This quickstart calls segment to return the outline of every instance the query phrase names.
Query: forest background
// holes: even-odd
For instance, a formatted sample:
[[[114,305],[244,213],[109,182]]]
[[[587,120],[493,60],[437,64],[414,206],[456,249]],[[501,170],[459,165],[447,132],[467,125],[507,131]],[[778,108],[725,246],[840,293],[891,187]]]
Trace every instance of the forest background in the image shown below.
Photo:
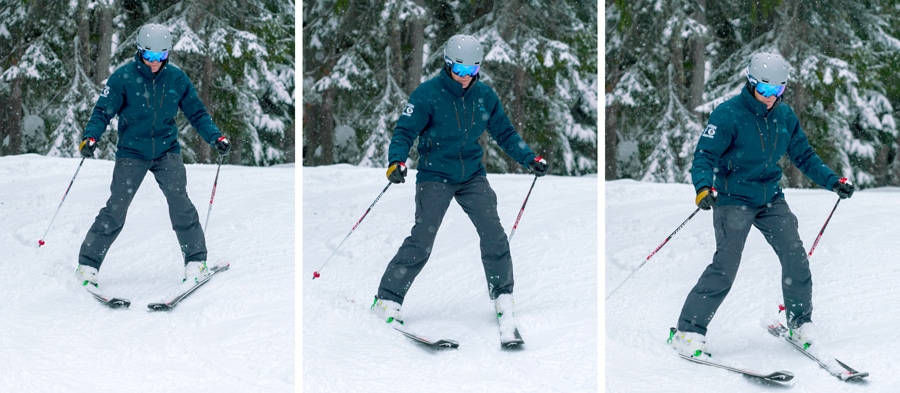
[[[292,0],[83,0],[62,1],[41,0],[0,0],[0,155],[31,153],[63,157],[74,157],[88,119],[105,81],[115,69],[133,60],[136,52],[135,37],[141,25],[157,22],[168,27],[174,38],[173,50],[169,61],[186,72],[219,129],[232,140],[234,148],[226,158],[229,164],[268,165],[295,161],[294,113],[295,101],[295,6]],[[202,141],[182,114],[176,117],[183,154],[186,163],[210,163],[217,157],[206,142]],[[97,146],[99,158],[111,159],[115,155],[116,131],[107,131]]]
[[[343,163],[372,167],[387,167],[387,151],[395,124],[410,94],[419,84],[437,75],[443,64],[443,46],[453,34],[469,34],[477,38],[486,49],[480,79],[494,89],[516,129],[535,152],[544,156],[551,164],[551,173],[559,175],[597,174],[598,78],[598,9],[595,1],[566,0],[553,2],[532,0],[490,1],[430,0],[322,0],[303,2],[303,166]],[[520,173],[526,170],[511,160],[487,134],[482,133],[481,143],[486,152],[483,161],[488,171]],[[410,158],[411,168],[415,168],[416,151],[413,147]]]
[[[900,1],[865,1],[697,0],[606,0],[605,27],[605,131],[605,179],[629,178],[655,182],[690,182],[690,167],[696,143],[710,113],[718,104],[735,95],[746,85],[745,69],[753,52],[765,51],[780,53],[793,66],[783,100],[795,110],[808,139],[821,158],[840,175],[850,178],[859,187],[900,186],[899,136],[895,109],[900,101],[900,86],[896,78],[900,56]],[[785,167],[784,187],[814,187],[813,183],[790,164]]]

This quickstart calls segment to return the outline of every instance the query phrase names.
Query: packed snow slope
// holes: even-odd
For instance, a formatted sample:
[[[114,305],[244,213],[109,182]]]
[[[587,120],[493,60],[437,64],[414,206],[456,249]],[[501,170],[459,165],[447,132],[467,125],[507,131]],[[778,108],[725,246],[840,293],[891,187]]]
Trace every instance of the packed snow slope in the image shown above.
[[[25,155],[0,157],[0,273],[4,280],[0,313],[0,392],[294,392],[294,239],[294,166],[261,167],[222,166],[206,236],[210,263],[229,261],[231,266],[169,312],[150,312],[145,304],[161,300],[180,284],[184,273],[182,256],[168,217],[166,201],[152,175],[148,174],[136,194],[123,230],[109,251],[98,276],[101,291],[133,301],[129,309],[109,309],[92,298],[75,281],[74,271],[81,242],[108,195],[114,162],[86,158],[41,248],[39,244],[81,159]],[[217,165],[187,165],[188,192],[198,210],[202,225],[206,221]]]
[[[478,234],[457,203],[452,202],[438,233],[430,261],[412,285],[403,304],[402,314],[407,326],[421,335],[458,340],[459,349],[431,350],[390,329],[368,312],[385,268],[414,224],[415,171],[411,169],[406,183],[391,185],[350,237],[351,229],[388,183],[383,169],[339,165],[302,168],[303,233],[303,392],[491,392],[598,392],[598,321],[597,176],[573,177],[546,176],[538,178],[510,245],[514,263],[516,315],[525,344],[519,351],[501,350],[495,312],[489,296],[480,257]],[[530,175],[488,174],[488,178],[498,197],[499,214],[508,235],[534,178]],[[346,237],[344,244],[321,271],[321,277],[312,281],[313,272],[318,270]]]
[[[900,345],[896,327],[900,326],[900,244],[897,240],[900,199],[899,188],[879,188],[857,191],[852,198],[840,201],[810,259],[813,283],[813,320],[818,327],[820,345],[849,366],[871,374],[863,383],[841,382],[783,341],[771,335],[759,324],[763,318],[778,316],[777,307],[783,303],[780,282],[780,265],[774,252],[757,229],[751,230],[744,250],[740,270],[731,291],[709,326],[707,346],[715,359],[765,372],[788,370],[796,376],[788,385],[791,392],[896,392],[900,383],[897,361]],[[715,247],[711,212],[701,211],[688,223],[605,303],[605,387],[607,392],[769,392],[782,389],[735,373],[681,360],[666,342],[669,328],[675,325],[685,298],[711,260]],[[605,182],[605,297],[695,210],[693,186],[682,184],[657,184],[622,180]],[[786,199],[799,221],[800,231],[807,253],[838,199],[835,193],[822,189],[787,189]]]

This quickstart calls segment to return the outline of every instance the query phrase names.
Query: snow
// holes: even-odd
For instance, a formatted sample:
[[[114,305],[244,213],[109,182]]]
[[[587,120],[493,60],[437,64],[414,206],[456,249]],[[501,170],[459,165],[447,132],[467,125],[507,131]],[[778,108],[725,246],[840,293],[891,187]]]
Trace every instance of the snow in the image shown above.
[[[757,230],[750,231],[735,284],[708,329],[707,344],[715,359],[766,373],[786,369],[796,376],[788,385],[793,392],[893,392],[900,383],[894,360],[900,348],[895,332],[900,318],[900,290],[895,286],[900,269],[896,262],[900,246],[896,239],[896,207],[900,202],[900,189],[889,187],[857,191],[852,197],[839,203],[810,260],[813,277],[813,319],[818,328],[820,340],[838,359],[859,370],[871,373],[864,383],[841,382],[797,351],[766,332],[759,323],[763,318],[777,316],[777,307],[781,302],[780,265],[774,252]],[[711,212],[701,211],[605,302],[605,387],[607,392],[770,392],[775,387],[731,372],[682,361],[666,343],[669,327],[674,326],[687,294],[711,260],[715,248]],[[605,182],[605,255],[604,298],[694,211],[692,186],[684,184],[660,184],[621,180]],[[787,189],[786,199],[799,221],[801,236],[808,251],[838,199],[835,193],[821,189]]]
[[[178,286],[184,273],[182,257],[168,218],[166,201],[150,174],[137,192],[125,226],[100,269],[100,289],[111,295],[131,299],[131,309],[112,310],[98,303],[74,281],[79,246],[107,196],[114,162],[86,158],[45,239],[46,245],[38,246],[80,162],[80,158],[53,158],[34,155],[0,156],[0,237],[4,300],[0,306],[0,390],[14,392],[295,392],[294,189],[294,166],[280,166],[264,168],[222,165],[207,234],[210,263],[229,261],[232,268],[217,276],[170,312],[150,312],[145,305],[160,300]],[[217,165],[187,165],[188,191],[204,223]]]
[[[456,202],[452,202],[437,236],[431,259],[411,287],[403,305],[402,314],[408,327],[421,335],[458,340],[459,349],[433,351],[393,331],[368,312],[383,272],[411,228],[414,212],[415,170],[410,170],[406,183],[391,185],[356,228],[350,232],[386,185],[384,169],[338,165],[302,168],[302,273],[303,391],[308,392],[586,392],[598,392],[598,319],[597,176],[571,177],[547,176],[537,179],[510,245],[515,267],[516,316],[525,344],[520,351],[501,351],[499,344],[499,329],[481,267],[477,233]],[[509,234],[534,177],[522,174],[488,174],[488,178],[497,195],[499,215]],[[322,277],[311,281],[313,271],[318,270]],[[344,240],[324,269],[322,265]]]

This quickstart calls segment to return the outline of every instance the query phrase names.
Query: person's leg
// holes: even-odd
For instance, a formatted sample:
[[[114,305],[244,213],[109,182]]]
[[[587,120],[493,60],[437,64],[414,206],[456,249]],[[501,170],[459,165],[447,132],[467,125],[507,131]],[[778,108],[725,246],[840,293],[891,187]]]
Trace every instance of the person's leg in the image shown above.
[[[172,227],[176,234],[185,263],[207,260],[207,251],[203,229],[200,224],[198,213],[186,190],[187,184],[186,171],[181,154],[169,154],[153,162],[150,170],[154,176],[167,201],[169,214]]]
[[[124,158],[117,158],[113,172],[113,176],[110,188],[111,194],[104,207],[100,211],[88,232],[81,246],[79,256],[79,264],[93,267],[99,269],[110,247],[120,233],[124,225],[127,211],[150,165],[148,161]]]
[[[683,332],[691,332],[706,335],[708,326],[719,307],[729,292],[737,273],[746,239],[754,221],[757,210],[743,206],[726,205],[716,207],[713,211],[716,242],[716,250],[712,262],[706,269],[687,297],[678,320],[677,329]]]
[[[503,294],[512,294],[514,283],[513,267],[508,240],[497,211],[497,198],[486,177],[477,177],[462,185],[456,196],[456,200],[475,226],[480,239],[481,256],[489,291],[490,298],[494,299]]]
[[[769,206],[763,209],[757,218],[755,224],[763,234],[778,256],[782,267],[782,289],[788,327],[793,329],[811,320],[812,308],[812,280],[807,255],[799,235],[797,218],[792,212],[784,199],[778,199]]]
[[[389,263],[381,280],[377,293],[377,298],[392,301],[401,304],[412,283],[429,259],[437,233],[457,186],[438,182],[423,182],[416,185],[415,204],[416,202],[415,222],[410,235],[405,240],[395,255]]]

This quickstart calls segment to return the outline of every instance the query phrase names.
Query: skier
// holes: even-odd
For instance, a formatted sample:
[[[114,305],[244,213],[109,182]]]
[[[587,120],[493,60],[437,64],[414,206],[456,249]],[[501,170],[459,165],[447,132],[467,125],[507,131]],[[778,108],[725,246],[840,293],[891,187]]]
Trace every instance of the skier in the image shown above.
[[[113,117],[118,116],[118,142],[109,199],[99,213],[84,240],[80,250],[76,275],[81,285],[98,287],[97,278],[98,271],[110,247],[123,228],[127,210],[136,192],[148,171],[152,172],[168,203],[170,219],[180,245],[185,264],[185,282],[197,282],[209,273],[206,265],[207,253],[204,234],[199,222],[197,210],[188,197],[186,189],[187,179],[178,141],[178,131],[174,118],[180,108],[201,137],[216,148],[220,155],[227,154],[231,148],[229,140],[220,133],[200,100],[192,83],[183,71],[168,62],[172,44],[171,34],[164,25],[148,24],[141,27],[138,34],[135,60],[117,69],[108,79],[87,123],[79,149],[83,157],[92,157],[96,144]]]
[[[781,55],[763,52],[752,56],[747,69],[747,83],[739,95],[728,100],[715,109],[699,139],[693,159],[692,178],[696,193],[695,203],[703,210],[713,209],[713,221],[716,239],[716,251],[711,262],[688,295],[678,320],[677,327],[670,332],[670,342],[680,354],[697,357],[708,356],[705,336],[710,322],[729,291],[736,276],[745,242],[752,225],[760,231],[778,256],[782,267],[782,291],[791,338],[799,344],[809,346],[815,341],[815,329],[812,320],[812,281],[807,256],[798,233],[798,222],[788,205],[780,185],[783,170],[776,164],[785,153],[803,173],[821,186],[834,191],[843,199],[851,197],[854,191],[853,185],[838,177],[811,148],[795,113],[782,99],[789,75],[789,65]]]
[[[481,256],[490,296],[498,313],[502,339],[511,339],[515,325],[513,309],[513,270],[508,241],[498,215],[496,195],[486,179],[486,171],[482,164],[483,150],[477,142],[485,128],[504,151],[537,176],[544,176],[549,170],[548,162],[534,153],[522,139],[508,119],[494,90],[479,80],[483,51],[481,44],[471,35],[455,35],[449,39],[444,49],[444,65],[439,75],[421,84],[412,94],[395,127],[389,148],[387,179],[393,183],[403,183],[407,174],[406,161],[413,142],[418,137],[418,172],[416,177],[415,220],[411,232],[387,266],[371,308],[377,317],[396,327],[403,324],[400,309],[409,287],[429,259],[438,229],[452,199],[456,200],[475,226],[480,238]]]

